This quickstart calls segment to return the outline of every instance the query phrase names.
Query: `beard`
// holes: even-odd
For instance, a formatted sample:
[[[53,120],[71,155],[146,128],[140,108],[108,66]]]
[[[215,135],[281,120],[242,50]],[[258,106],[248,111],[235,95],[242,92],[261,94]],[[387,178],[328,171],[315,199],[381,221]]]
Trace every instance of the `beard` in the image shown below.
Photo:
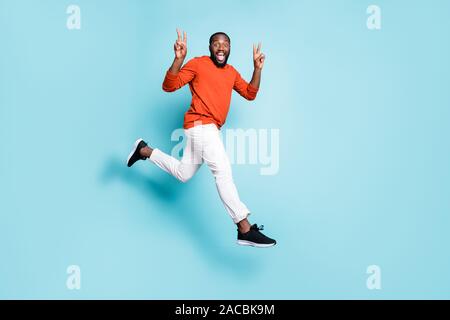
[[[229,51],[227,55],[226,54],[225,60],[223,62],[219,62],[216,58],[215,54],[210,49],[210,57],[213,62],[216,66],[220,68],[224,68],[226,66],[230,53]]]

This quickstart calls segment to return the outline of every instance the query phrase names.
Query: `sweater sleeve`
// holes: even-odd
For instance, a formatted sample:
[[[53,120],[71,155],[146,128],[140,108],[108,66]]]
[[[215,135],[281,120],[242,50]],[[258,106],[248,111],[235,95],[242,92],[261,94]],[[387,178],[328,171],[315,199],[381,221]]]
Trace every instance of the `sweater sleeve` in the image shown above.
[[[256,97],[258,90],[259,89],[255,87],[245,81],[237,71],[236,72],[236,73],[234,85],[233,89],[237,92],[243,97],[248,100],[254,100]]]
[[[195,59],[192,59],[186,63],[177,74],[170,73],[170,70],[167,71],[162,85],[163,90],[167,92],[171,92],[175,91],[179,89],[194,79],[196,75],[196,63]]]

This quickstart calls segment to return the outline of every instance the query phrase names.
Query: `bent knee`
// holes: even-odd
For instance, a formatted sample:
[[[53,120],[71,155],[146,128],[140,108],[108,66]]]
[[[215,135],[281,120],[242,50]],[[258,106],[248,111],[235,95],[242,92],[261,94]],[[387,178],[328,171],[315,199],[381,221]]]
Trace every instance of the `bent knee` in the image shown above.
[[[185,183],[189,181],[193,176],[194,175],[183,175],[181,174],[177,176],[178,180],[183,183]]]

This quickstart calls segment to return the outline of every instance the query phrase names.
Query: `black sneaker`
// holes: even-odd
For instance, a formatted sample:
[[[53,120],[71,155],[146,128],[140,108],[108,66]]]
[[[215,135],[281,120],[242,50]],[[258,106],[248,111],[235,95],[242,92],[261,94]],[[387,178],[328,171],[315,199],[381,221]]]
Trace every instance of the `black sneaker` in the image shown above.
[[[247,246],[262,247],[260,248],[273,246],[276,244],[276,240],[269,238],[259,231],[264,229],[264,226],[262,225],[259,227],[255,224],[251,226],[249,231],[245,233],[238,232],[238,237],[237,244]]]
[[[134,144],[133,148],[131,152],[128,157],[127,162],[127,166],[130,167],[136,162],[139,160],[146,160],[147,158],[140,155],[140,151],[143,147],[147,146],[147,143],[142,139],[138,139]]]

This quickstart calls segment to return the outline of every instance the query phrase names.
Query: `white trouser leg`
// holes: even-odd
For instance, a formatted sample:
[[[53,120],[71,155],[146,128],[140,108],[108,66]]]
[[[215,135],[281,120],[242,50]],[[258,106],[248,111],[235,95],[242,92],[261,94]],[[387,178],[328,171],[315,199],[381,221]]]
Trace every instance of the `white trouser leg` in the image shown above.
[[[215,125],[205,125],[203,128],[203,148],[202,159],[207,164],[215,178],[216,186],[220,197],[227,211],[235,223],[237,223],[247,217],[250,213],[249,209],[240,200],[237,189],[232,178],[232,171],[230,162],[225,150],[219,131]]]
[[[158,149],[153,150],[150,160],[162,169],[175,177],[180,181],[185,182],[190,179],[205,161],[215,178],[216,186],[220,197],[226,210],[235,224],[247,217],[250,213],[249,209],[240,201],[238,193],[232,177],[231,165],[227,155],[218,128],[213,124],[207,125],[199,125],[184,131],[187,138],[186,146],[181,161],[164,153]]]

